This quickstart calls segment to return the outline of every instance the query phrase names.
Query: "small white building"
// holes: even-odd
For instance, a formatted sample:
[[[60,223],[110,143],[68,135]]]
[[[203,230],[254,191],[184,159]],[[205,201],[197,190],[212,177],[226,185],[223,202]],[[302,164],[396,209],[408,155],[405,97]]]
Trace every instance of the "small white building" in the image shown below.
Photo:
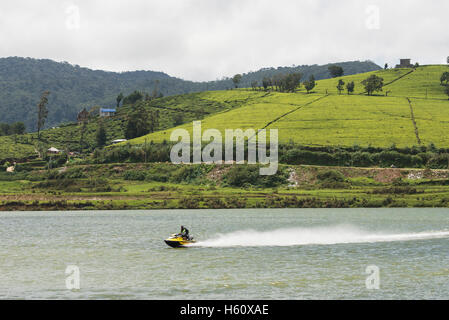
[[[54,147],[52,147],[48,149],[47,152],[49,154],[57,154],[61,153],[61,151]]]

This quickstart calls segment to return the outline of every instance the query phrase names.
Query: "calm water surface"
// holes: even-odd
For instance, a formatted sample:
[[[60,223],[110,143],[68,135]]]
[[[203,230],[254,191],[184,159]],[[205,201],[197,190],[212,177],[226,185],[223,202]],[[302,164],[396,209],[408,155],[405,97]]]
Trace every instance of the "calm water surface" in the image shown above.
[[[330,299],[449,299],[449,209],[312,209],[248,210],[237,210],[106,211],[72,212],[0,212],[0,298],[55,299]],[[199,242],[195,247],[184,249],[171,249],[162,240],[178,230],[181,224],[186,225]],[[77,291],[67,290],[65,270],[68,265],[79,266],[81,288]],[[366,286],[366,266],[378,266],[380,273],[380,290],[368,290]]]

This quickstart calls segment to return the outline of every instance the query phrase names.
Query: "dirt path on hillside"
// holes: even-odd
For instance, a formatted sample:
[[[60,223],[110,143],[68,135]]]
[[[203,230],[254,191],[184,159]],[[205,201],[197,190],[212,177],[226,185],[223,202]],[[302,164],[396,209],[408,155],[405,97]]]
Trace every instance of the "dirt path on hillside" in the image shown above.
[[[414,127],[415,135],[417,139],[418,144],[421,145],[421,140],[419,136],[419,132],[415,119],[414,115],[413,108],[411,100],[408,97],[406,98],[409,104],[410,109],[411,113],[411,119]]]

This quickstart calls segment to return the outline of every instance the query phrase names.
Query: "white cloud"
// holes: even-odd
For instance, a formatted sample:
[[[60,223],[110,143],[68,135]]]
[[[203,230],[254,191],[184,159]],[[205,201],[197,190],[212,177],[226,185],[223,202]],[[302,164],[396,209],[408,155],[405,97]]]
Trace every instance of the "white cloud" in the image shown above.
[[[423,64],[444,63],[447,55],[449,41],[445,34],[449,2],[444,0],[340,0],[171,0],[158,1],[142,0],[115,1],[111,0],[72,1],[44,0],[16,0],[0,3],[0,56],[27,56],[65,61],[96,69],[119,71],[143,69],[163,71],[175,76],[192,80],[209,80],[270,66],[316,64],[340,61],[370,59],[382,65],[386,62],[393,66],[400,57],[408,57]],[[379,10],[379,28],[367,29],[367,6],[377,6]],[[74,13],[79,12],[79,19]]]

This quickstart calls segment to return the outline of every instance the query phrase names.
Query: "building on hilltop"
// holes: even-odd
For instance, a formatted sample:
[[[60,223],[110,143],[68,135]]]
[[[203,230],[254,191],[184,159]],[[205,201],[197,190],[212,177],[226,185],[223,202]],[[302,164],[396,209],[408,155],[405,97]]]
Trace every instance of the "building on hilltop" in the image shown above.
[[[395,68],[412,68],[415,66],[411,64],[411,59],[400,59],[400,64],[395,66],[397,67]]]
[[[116,111],[116,109],[111,109],[101,108],[99,113],[100,117],[109,117],[115,115]]]

